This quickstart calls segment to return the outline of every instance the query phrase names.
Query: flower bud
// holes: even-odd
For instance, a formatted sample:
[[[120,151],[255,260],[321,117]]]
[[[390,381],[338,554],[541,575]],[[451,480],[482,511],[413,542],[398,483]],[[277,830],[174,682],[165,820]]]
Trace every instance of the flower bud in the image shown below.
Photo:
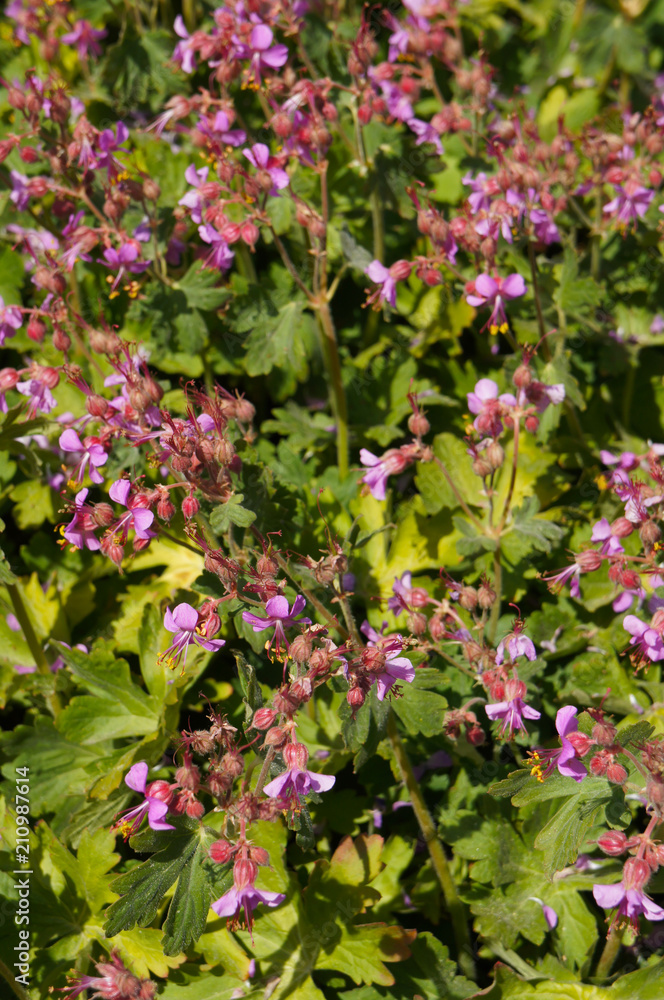
[[[523,699],[526,694],[526,686],[524,682],[515,678],[509,678],[505,683],[505,696],[506,700],[511,701],[517,699]]]
[[[478,597],[477,590],[473,587],[464,585],[459,590],[459,605],[465,610],[474,610],[478,602]]]
[[[604,853],[611,856],[619,856],[626,850],[627,838],[623,831],[611,830],[601,835],[597,840],[597,844]]]
[[[407,626],[409,630],[413,635],[418,636],[423,635],[427,628],[428,620],[425,614],[416,612],[408,615],[407,622]]]
[[[259,846],[251,845],[248,849],[248,854],[251,860],[260,866],[269,866],[269,854],[267,850]]]
[[[157,201],[161,194],[161,190],[157,182],[153,178],[148,178],[143,182],[142,191],[145,198],[150,201]]]
[[[273,723],[276,718],[276,712],[272,709],[267,707],[263,707],[256,710],[252,720],[251,727],[261,731],[267,730]]]
[[[478,591],[478,603],[481,609],[486,610],[492,607],[496,599],[496,594],[487,581],[483,581]]]
[[[200,504],[196,497],[191,494],[182,500],[182,513],[186,520],[192,519],[200,510]]]
[[[27,336],[36,343],[41,344],[44,339],[46,331],[46,325],[40,319],[33,315],[28,322],[26,330]]]
[[[238,858],[235,862],[233,875],[235,886],[238,890],[253,886],[258,875],[258,865],[254,862],[245,858]]]
[[[244,770],[244,759],[238,751],[230,751],[223,756],[221,760],[221,765],[226,773],[235,778],[240,776]]]
[[[383,672],[386,661],[385,655],[378,647],[372,646],[364,649],[361,654],[361,659],[362,663],[369,672],[378,674]]]
[[[611,533],[614,537],[621,538],[628,537],[634,529],[634,524],[625,517],[622,516],[614,520],[611,526]]]
[[[303,744],[297,743],[290,743],[284,747],[282,753],[287,766],[289,770],[305,770],[308,761],[309,755],[307,748]]]
[[[408,420],[408,428],[415,437],[420,438],[429,433],[430,429],[430,424],[424,413],[417,411],[419,412],[411,414]]]
[[[165,495],[160,498],[157,504],[156,511],[159,518],[167,523],[171,520],[175,513],[175,507],[168,495]]]
[[[300,704],[307,702],[311,698],[313,691],[313,687],[312,682],[309,676],[304,676],[295,680],[290,687],[290,695]]]
[[[528,387],[532,381],[532,374],[528,365],[524,364],[520,364],[515,371],[513,377],[513,384],[520,389],[524,389]]]
[[[472,472],[481,478],[488,478],[494,470],[487,458],[483,457],[477,457],[472,463]]]
[[[613,745],[615,741],[617,730],[610,722],[604,721],[595,725],[592,730],[592,736],[596,743],[602,746],[607,747]]]
[[[171,785],[166,780],[158,779],[147,785],[145,795],[155,798],[168,804],[172,801],[174,793]]]
[[[429,633],[434,641],[437,642],[445,636],[447,630],[441,618],[435,615],[428,622]]]
[[[639,536],[645,547],[648,550],[652,549],[653,545],[661,538],[661,530],[654,520],[650,519],[644,521],[639,530]]]
[[[365,700],[365,694],[359,686],[349,688],[347,695],[347,701],[350,707],[355,711],[363,705]]]
[[[486,737],[484,731],[480,725],[474,725],[467,728],[466,735],[467,740],[471,745],[476,746],[482,745],[485,741]]]
[[[499,469],[503,464],[505,456],[504,450],[497,440],[493,440],[488,446],[485,451],[484,456],[491,466],[493,471]]]
[[[92,510],[92,518],[95,523],[101,527],[107,527],[114,521],[115,517],[114,511],[110,504],[104,502],[93,505]]]
[[[264,745],[278,748],[283,745],[288,735],[287,731],[284,727],[276,726],[267,731],[264,738]]]
[[[612,783],[622,785],[627,780],[628,772],[624,766],[615,761],[608,765],[606,772],[607,779]]]
[[[4,392],[15,387],[20,380],[20,377],[17,371],[13,368],[8,367],[0,370],[0,392]]]
[[[52,341],[54,348],[63,353],[69,350],[71,346],[71,339],[64,329],[56,324],[53,334]]]
[[[573,732],[566,735],[566,737],[573,746],[578,756],[583,757],[595,744],[596,746],[594,739],[581,732]]]
[[[232,855],[232,846],[224,839],[219,839],[212,844],[209,849],[209,856],[212,861],[219,864],[226,864],[230,859]]]
[[[539,427],[539,418],[533,415],[528,415],[525,420],[525,429],[531,433],[535,433]]]
[[[412,268],[412,263],[402,259],[394,263],[389,269],[389,274],[395,281],[407,279],[410,275]]]
[[[578,553],[575,557],[575,562],[580,568],[582,572],[592,572],[598,569],[602,563],[602,558],[599,552],[591,549]]]
[[[638,892],[644,889],[651,875],[651,869],[647,862],[641,858],[629,858],[625,863],[623,870],[623,883],[626,889],[636,889]]]

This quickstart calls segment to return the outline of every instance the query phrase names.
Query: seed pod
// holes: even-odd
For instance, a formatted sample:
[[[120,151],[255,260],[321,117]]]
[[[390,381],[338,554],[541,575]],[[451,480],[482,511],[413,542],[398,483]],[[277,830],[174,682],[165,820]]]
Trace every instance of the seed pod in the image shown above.
[[[232,855],[232,848],[229,842],[224,839],[219,839],[210,846],[208,854],[211,860],[219,864],[226,864],[230,859]]]

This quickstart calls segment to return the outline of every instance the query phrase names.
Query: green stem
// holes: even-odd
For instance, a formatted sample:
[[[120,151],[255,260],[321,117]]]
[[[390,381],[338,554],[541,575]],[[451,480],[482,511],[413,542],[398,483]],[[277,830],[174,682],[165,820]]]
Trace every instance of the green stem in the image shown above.
[[[622,400],[622,425],[625,430],[628,427],[635,383],[636,366],[631,360],[627,370]]]
[[[464,975],[474,980],[476,975],[465,908],[458,894],[443,847],[438,837],[434,823],[424,800],[418,783],[414,776],[411,764],[398,732],[394,713],[390,710],[387,725],[387,732],[402,779],[408,791],[413,809],[429,852],[434,870],[440,884],[453,927],[458,956],[458,964]]]
[[[13,974],[3,961],[0,960],[0,975],[9,985],[16,996],[21,1000],[28,1000],[28,993],[23,989],[22,985],[17,982]]]
[[[41,644],[38,640],[27,612],[19,589],[16,584],[6,584],[6,588],[16,615],[31,653],[34,659],[38,672],[49,679],[53,679],[49,664]],[[47,702],[52,713],[56,718],[62,708],[57,694],[53,691],[46,695]]]
[[[602,205],[601,187],[599,185],[596,190],[595,201],[595,207],[593,233],[591,245],[591,276],[597,283],[600,279],[601,273],[601,228],[603,216]]]
[[[361,646],[362,642],[348,599],[344,594],[339,594],[338,601],[341,607],[347,629],[352,640],[356,645]]]
[[[260,771],[256,786],[254,790],[254,795],[258,796],[262,790],[263,786],[268,775],[270,766],[275,756],[276,752],[274,747],[270,747],[267,752]]]
[[[541,303],[538,279],[537,265],[533,243],[529,240],[528,245],[528,253],[531,272],[533,285],[533,291],[538,322],[539,334],[544,350],[545,344],[547,347],[545,339],[546,331]]]
[[[346,398],[342,380],[341,367],[334,323],[329,305],[326,300],[319,300],[315,305],[321,337],[321,345],[328,375],[333,412],[336,424],[337,461],[340,480],[344,480],[348,474],[349,470],[348,418]]]
[[[605,979],[609,976],[611,969],[621,947],[624,929],[618,929],[614,926],[609,933],[603,950],[597,965],[595,976],[599,979]]]
[[[514,424],[512,467],[508,492],[503,510],[497,531],[497,535],[500,536],[505,526],[510,509],[515,486],[517,472],[519,448],[520,424],[520,418],[517,418]]]
[[[374,258],[385,265],[385,249],[383,212],[378,187],[378,174],[376,171],[375,179],[370,198],[373,230],[373,250]]]
[[[491,612],[489,623],[489,633],[488,638],[491,643],[495,642],[497,628],[500,616],[501,609],[502,589],[502,569],[500,548],[498,548],[494,554],[494,561],[493,565],[494,575],[493,586],[496,596]]]
[[[444,463],[434,454],[433,459],[441,470],[457,501],[464,512],[469,519],[482,534],[485,534],[485,528],[476,516],[472,512],[457,487]]]

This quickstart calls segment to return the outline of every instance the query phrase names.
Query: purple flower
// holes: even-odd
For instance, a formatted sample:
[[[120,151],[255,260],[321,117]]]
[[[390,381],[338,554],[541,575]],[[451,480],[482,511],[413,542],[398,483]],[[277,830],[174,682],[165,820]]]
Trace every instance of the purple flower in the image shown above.
[[[109,179],[116,176],[122,165],[114,156],[114,152],[128,152],[123,145],[129,137],[129,130],[123,122],[118,122],[115,135],[112,129],[105,129],[99,138],[98,145],[101,152],[93,166],[107,168]]]
[[[614,185],[618,193],[616,197],[603,208],[604,213],[615,216],[618,222],[626,225],[632,222],[636,222],[638,218],[642,218],[646,213],[654,196],[654,191],[647,189],[634,180],[628,180],[624,186]]]
[[[561,238],[559,231],[556,225],[545,210],[540,208],[533,208],[530,212],[530,220],[533,224],[534,229],[534,233],[536,240],[546,245],[559,242]]]
[[[75,430],[71,429],[64,430],[59,439],[59,446],[64,452],[83,454],[71,474],[71,479],[75,484],[80,483],[85,474],[86,466],[89,466],[89,475],[92,482],[98,484],[102,483],[104,478],[96,469],[104,465],[108,457],[98,438],[90,437],[86,438],[84,444]]]
[[[267,25],[260,23],[254,26],[249,37],[248,43],[244,43],[235,38],[236,52],[238,59],[250,59],[249,82],[258,87],[262,81],[261,71],[277,69],[283,66],[288,58],[288,47],[283,44],[272,45],[273,37],[273,32]]]
[[[399,474],[410,464],[410,459],[399,449],[390,449],[379,458],[363,447],[360,452],[360,460],[363,465],[369,467],[361,481],[367,485],[373,497],[378,500],[385,500],[387,480],[390,475]]]
[[[631,655],[632,660],[640,665],[646,660],[657,662],[664,659],[664,644],[660,633],[633,615],[627,615],[623,621],[623,627],[631,634],[630,645],[635,647]]]
[[[128,504],[133,504],[130,496],[131,484],[127,478],[113,482],[109,490],[109,497],[121,505],[127,507],[127,513],[122,516],[113,529],[116,534],[121,532],[125,540],[129,529],[133,527],[138,538],[147,539],[154,537],[153,533],[149,530],[155,515],[147,508],[136,506],[129,507]]]
[[[16,391],[29,398],[29,403],[27,411],[27,415],[29,419],[34,418],[38,412],[48,413],[57,405],[56,401],[45,382],[34,378],[24,382],[18,383],[15,387]]]
[[[293,744],[287,746],[283,752],[288,764],[288,769],[264,787],[265,794],[272,798],[287,799],[294,809],[299,807],[300,796],[305,795],[312,791],[319,793],[332,789],[336,779],[333,775],[319,774],[305,770],[308,754],[305,747],[300,744]]]
[[[365,274],[375,283],[381,286],[378,295],[378,302],[387,302],[393,309],[396,305],[396,280],[390,275],[390,271],[379,260],[373,260],[365,269]]]
[[[297,618],[306,607],[306,600],[302,595],[298,595],[290,609],[287,598],[282,595],[276,595],[267,601],[265,608],[268,618],[263,618],[245,610],[242,615],[243,620],[252,626],[254,632],[260,632],[271,627],[275,629],[274,634],[265,646],[269,650],[274,642],[275,646],[275,653],[279,658],[283,644],[287,652],[291,648],[284,631],[285,627],[291,627],[306,624],[311,624],[311,618]]]
[[[225,645],[225,640],[211,639],[207,637],[204,624],[199,624],[199,614],[193,607],[186,603],[181,603],[172,611],[167,607],[164,619],[164,627],[169,631],[175,633],[174,641],[159,657],[160,662],[165,661],[167,666],[172,669],[179,665],[181,657],[183,668],[186,663],[188,648],[192,642],[209,651],[216,651]]]
[[[188,32],[184,23],[182,16],[178,15],[175,19],[173,27],[175,32],[183,41],[178,42],[173,53],[172,60],[181,67],[184,72],[188,74],[192,73],[196,67],[196,63],[195,50],[191,41],[191,37]]]
[[[573,777],[579,783],[588,774],[585,766],[577,757],[575,748],[567,737],[570,733],[579,731],[576,716],[577,709],[573,706],[565,706],[558,710],[556,717],[556,729],[559,735],[562,749],[548,750],[539,749],[530,753],[531,774],[536,776],[540,783],[556,766],[561,775]],[[546,770],[542,771],[542,762],[547,762]]]
[[[86,59],[88,55],[99,57],[102,50],[97,41],[107,36],[107,31],[103,29],[94,29],[90,23],[86,20],[77,20],[74,26],[74,30],[60,37],[60,42],[69,45],[76,45],[79,57],[82,60]]]
[[[199,226],[199,235],[204,242],[211,245],[212,249],[205,259],[205,266],[218,269],[222,271],[227,270],[232,264],[234,257],[234,251],[231,250],[223,236],[211,225],[208,224]]]
[[[4,346],[5,340],[14,336],[17,330],[22,326],[23,320],[21,311],[17,306],[5,305],[4,300],[0,295],[0,347]]]
[[[403,649],[404,641],[400,634],[396,634],[386,637],[379,635],[366,620],[361,627],[361,631],[368,639],[367,646],[379,648],[385,657],[385,661],[382,672],[376,675],[377,699],[382,701],[395,683],[402,681],[411,684],[415,677],[415,668],[407,658],[398,655]],[[385,629],[386,623],[382,623]]]
[[[627,887],[624,875],[620,883],[609,885],[603,885],[597,884],[593,886],[593,896],[600,907],[607,909],[618,908],[613,923],[619,922],[622,917],[627,918],[635,929],[638,929],[638,916],[644,914],[648,920],[657,921],[664,919],[664,909],[656,905],[644,891],[635,887]]]
[[[203,199],[197,190],[190,190],[179,200],[178,204],[190,208],[192,220],[197,224],[202,224],[202,213]],[[194,189],[198,189],[206,182],[209,171],[209,167],[203,167],[197,170],[194,164],[190,164],[185,171],[185,179]]]
[[[530,661],[535,660],[537,655],[533,641],[523,634],[516,633],[509,637],[505,637],[499,644],[497,648],[496,659],[496,664],[501,665],[504,660],[504,654],[506,641],[510,660],[514,661],[520,656],[524,656]]]
[[[471,306],[476,307],[487,305],[491,306],[492,310],[489,318],[482,329],[489,327],[490,333],[494,335],[500,332],[505,332],[509,329],[503,302],[525,295],[526,286],[522,277],[516,273],[511,274],[504,278],[493,278],[484,272],[478,276],[474,283],[474,293],[466,295],[466,300]]]
[[[392,589],[394,596],[388,599],[387,608],[398,618],[402,610],[409,610],[408,602],[412,588],[412,575],[410,571],[405,571],[400,578],[395,578]]]
[[[85,488],[76,495],[73,519],[65,529],[60,529],[67,542],[79,549],[87,548],[92,551],[100,550],[101,543],[94,533],[98,527],[93,520],[91,513],[84,506],[89,490]]]
[[[496,437],[503,431],[502,417],[505,407],[516,406],[516,398],[510,393],[498,394],[498,386],[492,379],[484,378],[477,382],[473,391],[467,394],[468,407],[471,413],[477,415],[473,426],[481,433]]]
[[[407,124],[417,137],[415,145],[420,145],[424,143],[430,143],[434,145],[438,154],[442,156],[444,151],[439,135],[433,126],[429,123],[414,117],[408,120]]]
[[[228,114],[223,110],[217,112],[211,126],[206,118],[201,118],[198,123],[198,130],[213,140],[227,146],[238,147],[246,142],[246,133],[241,129],[231,130]]]
[[[115,824],[114,829],[119,829],[125,839],[133,835],[141,824],[143,819],[147,814],[149,826],[156,831],[171,830],[176,829],[171,825],[163,821],[168,811],[168,804],[146,793],[146,785],[148,770],[148,765],[144,762],[139,762],[131,767],[125,778],[126,785],[131,789],[145,796],[144,801],[134,808],[123,814],[120,820]]]
[[[469,171],[462,179],[462,183],[467,186],[471,187],[472,192],[469,196],[468,201],[473,214],[476,215],[482,210],[489,210],[491,205],[491,196],[500,193],[500,189],[496,177],[489,177],[483,172],[478,173],[477,177],[473,179],[472,175]]]
[[[523,406],[529,403],[534,405],[538,413],[543,413],[551,404],[556,405],[562,403],[565,398],[565,385],[561,383],[550,386],[533,379],[529,385],[519,391],[518,400],[519,405]]]
[[[260,902],[269,907],[275,907],[281,904],[286,898],[285,894],[256,889],[252,884],[239,889],[234,886],[210,906],[219,917],[237,918],[243,912],[246,927],[250,929],[253,922],[253,911]]]
[[[282,168],[280,159],[270,155],[268,146],[262,143],[256,143],[248,150],[241,151],[245,158],[258,170],[266,172],[272,181],[272,186],[269,192],[270,195],[276,196],[279,190],[286,188],[290,182],[287,172]]]
[[[559,593],[565,585],[569,582],[570,588],[570,595],[575,598],[579,598],[580,594],[580,587],[579,580],[581,572],[581,567],[576,561],[557,573],[543,576],[542,579],[546,580],[549,590],[553,593]]]
[[[540,718],[541,713],[527,705],[519,695],[511,699],[494,704],[485,705],[485,710],[488,717],[493,721],[502,719],[501,735],[508,734],[506,738],[510,739],[520,731],[527,732],[523,719],[535,720]],[[510,684],[517,684],[525,690],[525,685],[521,682],[507,681],[506,690]]]
[[[98,262],[111,269],[118,269],[118,273],[112,284],[111,292],[115,291],[125,272],[136,273],[143,273],[149,266],[149,262],[136,262],[140,252],[134,243],[124,243],[118,251],[113,248],[107,248],[103,253],[105,260]],[[110,282],[110,276],[107,280]]]
[[[10,170],[10,178],[12,189],[10,199],[19,211],[24,210],[28,205],[30,196],[29,191],[29,179],[24,175],[19,174],[16,170]]]
[[[624,548],[617,537],[612,534],[611,525],[607,518],[602,518],[594,524],[591,536],[591,541],[595,543],[602,542],[599,552],[605,555],[616,555],[624,552]]]

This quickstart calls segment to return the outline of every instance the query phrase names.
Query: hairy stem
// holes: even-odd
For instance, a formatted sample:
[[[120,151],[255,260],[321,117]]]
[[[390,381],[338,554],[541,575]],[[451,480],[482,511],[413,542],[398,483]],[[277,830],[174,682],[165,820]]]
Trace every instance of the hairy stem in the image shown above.
[[[35,662],[38,672],[44,676],[52,679],[52,674],[41,644],[38,640],[27,612],[19,589],[16,584],[5,584],[15,613]],[[46,697],[49,709],[56,718],[61,709],[60,701],[56,693],[52,690]]]
[[[13,974],[7,966],[0,959],[0,975],[8,984],[11,988],[14,994],[21,1000],[28,1000],[28,995],[22,986],[22,985],[17,982]]]
[[[341,367],[334,323],[329,304],[326,298],[317,300],[315,305],[321,337],[321,345],[329,381],[332,406],[336,425],[337,462],[339,470],[339,476],[342,481],[348,474],[349,467],[348,418],[346,398],[342,380]]]
[[[475,971],[465,907],[459,897],[443,847],[438,837],[434,823],[422,795],[419,785],[414,776],[411,764],[398,732],[394,713],[390,710],[387,726],[387,732],[402,779],[408,791],[413,809],[429,852],[434,870],[441,887],[452,923],[457,950],[459,967],[468,978],[475,979]]]
[[[262,790],[269,772],[270,766],[275,756],[276,752],[274,747],[270,747],[264,759],[254,792],[257,797]]]
[[[623,934],[623,929],[618,929],[614,926],[609,933],[603,950],[597,965],[595,976],[599,979],[605,979],[609,976],[611,969],[621,947]]]
[[[445,464],[434,454],[433,459],[441,470],[457,501],[464,512],[469,519],[483,535],[485,532],[485,528],[476,516],[472,512],[453,480]]]

